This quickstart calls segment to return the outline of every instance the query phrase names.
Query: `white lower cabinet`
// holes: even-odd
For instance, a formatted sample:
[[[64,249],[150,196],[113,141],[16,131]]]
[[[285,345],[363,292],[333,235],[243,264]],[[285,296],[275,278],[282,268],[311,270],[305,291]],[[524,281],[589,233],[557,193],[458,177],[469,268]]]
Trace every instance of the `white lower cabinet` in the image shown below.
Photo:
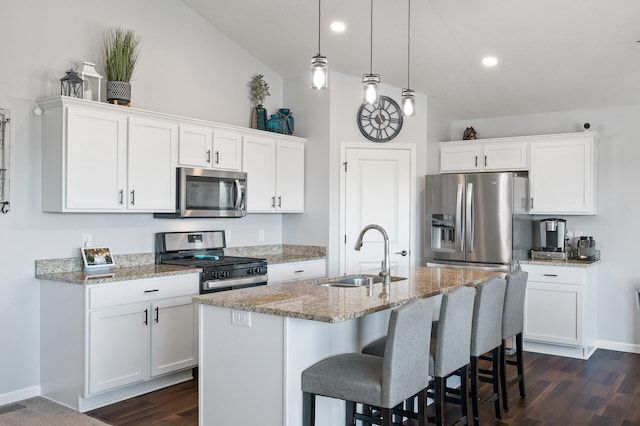
[[[597,266],[593,265],[589,267],[579,266],[573,267],[565,266],[537,265],[525,264],[521,268],[529,274],[526,292],[524,330],[525,350],[536,352],[587,359],[596,350],[596,316]]]
[[[274,264],[268,264],[268,284],[299,280],[308,279],[326,276],[326,259],[316,259],[314,260]]]
[[[192,375],[191,368],[198,365],[198,316],[191,299],[199,290],[199,273],[99,284],[85,285],[46,281],[41,281],[41,386],[43,396],[81,411],[85,411],[190,379]]]

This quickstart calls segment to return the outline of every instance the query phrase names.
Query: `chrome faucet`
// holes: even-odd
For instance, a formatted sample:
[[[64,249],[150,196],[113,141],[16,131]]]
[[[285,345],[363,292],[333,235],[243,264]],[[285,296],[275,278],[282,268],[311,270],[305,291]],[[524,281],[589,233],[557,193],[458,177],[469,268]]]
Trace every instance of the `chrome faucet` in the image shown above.
[[[364,227],[361,231],[356,241],[354,249],[360,251],[363,244],[362,240],[365,234],[368,230],[373,229],[378,230],[382,234],[384,241],[384,257],[381,266],[381,270],[379,276],[383,278],[383,285],[390,285],[390,268],[389,245],[389,240],[387,232],[380,226],[375,224],[371,224]]]

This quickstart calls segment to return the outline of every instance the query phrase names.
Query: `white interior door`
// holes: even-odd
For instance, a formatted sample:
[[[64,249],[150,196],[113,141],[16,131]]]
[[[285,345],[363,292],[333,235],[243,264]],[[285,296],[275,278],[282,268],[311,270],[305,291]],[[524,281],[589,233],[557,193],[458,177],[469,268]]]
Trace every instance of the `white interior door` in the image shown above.
[[[344,233],[341,257],[341,273],[357,273],[362,271],[380,268],[384,255],[384,243],[381,233],[375,230],[368,231],[364,236],[362,249],[358,251],[354,250],[354,244],[362,228],[369,224],[376,224],[382,226],[389,236],[389,246],[392,274],[397,266],[408,266],[412,263],[410,256],[413,245],[412,230],[414,226],[413,212],[415,204],[415,186],[414,147],[407,144],[406,148],[373,148],[347,147],[343,149],[343,160],[346,164],[342,188]]]

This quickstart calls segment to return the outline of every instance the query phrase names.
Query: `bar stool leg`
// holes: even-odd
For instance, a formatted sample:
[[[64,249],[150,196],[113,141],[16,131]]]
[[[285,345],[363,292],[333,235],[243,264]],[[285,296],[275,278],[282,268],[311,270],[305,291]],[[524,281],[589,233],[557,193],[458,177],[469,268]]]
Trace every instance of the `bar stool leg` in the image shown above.
[[[436,413],[435,420],[436,425],[440,426],[444,425],[443,411],[444,409],[444,396],[446,383],[445,382],[446,379],[442,377],[434,377],[434,397],[435,409]]]
[[[521,332],[516,335],[516,361],[517,371],[519,382],[519,387],[521,399],[526,397],[523,361],[523,337]]]
[[[495,408],[495,414],[496,418],[500,420],[502,417],[501,413],[500,400],[500,384],[499,380],[500,372],[499,374],[500,364],[500,347],[493,348],[492,353],[492,378],[493,392],[495,396],[494,406]]]
[[[303,426],[315,426],[315,394],[310,393],[306,392],[303,392]]]
[[[356,403],[351,401],[346,401],[345,414],[345,425],[348,426],[352,426],[356,424],[355,414],[356,410]]]
[[[471,370],[470,374],[471,378],[471,398],[472,408],[473,422],[474,426],[479,426],[479,400],[478,389],[479,385],[478,372],[478,358],[473,356],[472,355],[470,364],[471,366]]]
[[[469,370],[467,364],[459,369],[460,379],[460,389],[461,393],[460,398],[461,403],[462,421],[464,421],[464,424],[468,424],[468,385],[467,387]]]
[[[504,411],[506,412],[509,410],[508,403],[507,387],[506,364],[506,348],[505,341],[504,339],[500,347],[500,377],[501,387],[503,406]]]

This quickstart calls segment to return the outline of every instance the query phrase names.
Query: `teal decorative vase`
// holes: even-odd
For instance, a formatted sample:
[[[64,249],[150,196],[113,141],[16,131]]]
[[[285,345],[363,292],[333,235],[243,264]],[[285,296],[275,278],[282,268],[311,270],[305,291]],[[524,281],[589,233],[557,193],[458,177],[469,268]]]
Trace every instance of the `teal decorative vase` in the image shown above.
[[[260,130],[267,130],[267,112],[265,108],[264,108],[262,104],[258,104],[254,109],[252,113],[252,128]]]
[[[289,135],[294,135],[294,119],[292,114],[289,108],[280,108],[277,113],[282,117],[283,123],[283,129],[282,133]]]

